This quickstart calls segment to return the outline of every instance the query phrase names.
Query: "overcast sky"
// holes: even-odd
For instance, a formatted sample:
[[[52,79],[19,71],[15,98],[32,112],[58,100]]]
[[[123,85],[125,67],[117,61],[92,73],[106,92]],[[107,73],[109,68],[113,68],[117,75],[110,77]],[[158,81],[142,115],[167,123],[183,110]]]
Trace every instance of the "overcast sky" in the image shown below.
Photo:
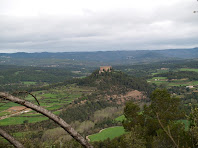
[[[51,52],[74,51],[88,51],[121,50],[163,49],[174,48],[179,48],[198,47],[198,13],[193,13],[193,11],[198,10],[198,2],[194,0],[115,0],[0,0],[0,52],[39,52],[46,51]]]

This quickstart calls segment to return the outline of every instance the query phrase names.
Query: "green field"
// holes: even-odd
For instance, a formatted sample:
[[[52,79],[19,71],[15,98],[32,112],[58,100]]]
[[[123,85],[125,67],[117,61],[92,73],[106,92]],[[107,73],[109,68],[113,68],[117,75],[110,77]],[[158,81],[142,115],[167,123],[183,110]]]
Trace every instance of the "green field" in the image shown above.
[[[92,89],[85,87],[79,87],[75,85],[67,85],[69,86],[64,86],[58,87],[48,90],[38,91],[32,92],[37,98],[41,106],[51,111],[57,115],[59,115],[63,106],[70,103],[75,99],[79,97],[83,94],[90,93],[91,90],[92,92]],[[28,123],[40,122],[41,121],[49,119],[43,116],[44,115],[39,114],[34,111],[30,111],[30,112],[19,115],[18,116],[10,117],[6,119],[0,121],[0,125],[10,125],[21,124],[26,120],[28,120]],[[1,103],[0,112],[0,116],[4,116],[5,115],[9,113],[4,110],[10,109],[8,108],[15,106],[21,106],[17,104],[10,102]],[[24,98],[23,99],[27,100],[35,104],[37,104],[37,103],[34,98],[30,95],[29,95]]]
[[[12,133],[13,136],[18,138],[25,137],[26,137],[30,134],[35,133],[35,131],[25,131],[27,132],[22,132]]]
[[[181,68],[180,71],[191,71],[198,72],[198,69],[188,68]]]
[[[28,85],[35,85],[36,83],[37,82],[29,81],[24,81],[23,84]]]
[[[168,87],[175,86],[188,86],[192,85],[193,86],[198,85],[198,81],[193,81],[181,79],[172,80],[170,81],[166,81],[167,78],[165,77],[153,77],[152,79],[148,79],[147,82],[150,83],[155,83],[156,85],[160,85],[162,84]]]
[[[56,110],[61,108],[63,106],[59,104],[55,105],[54,105],[50,107],[45,108],[48,110]]]
[[[35,116],[36,117],[30,117],[16,116],[17,117],[12,117],[4,119],[0,121],[0,126],[9,125],[23,124],[26,119],[28,122],[29,123],[33,123],[45,120],[49,119],[48,118],[44,116],[39,117]]]
[[[17,75],[21,73],[21,72],[25,72],[23,71],[18,71],[13,74]]]
[[[154,77],[151,79],[157,79],[164,80],[168,78],[166,77]]]
[[[124,128],[121,126],[116,126],[118,127],[113,127],[107,128],[102,131],[99,133],[94,134],[87,137],[89,138],[91,142],[96,141],[102,141],[108,138],[112,139],[119,136],[124,134],[125,132]]]
[[[115,117],[115,121],[121,122],[126,119],[124,115],[122,115],[116,118]]]
[[[176,82],[172,81],[174,82],[170,82],[169,81],[168,86],[188,86],[193,85],[191,86],[198,85],[198,81],[180,81]]]
[[[4,116],[10,114],[9,112],[0,112],[0,116]]]
[[[186,120],[180,120],[177,122],[181,122],[185,125],[185,129],[186,131],[189,130],[190,125],[190,121]]]

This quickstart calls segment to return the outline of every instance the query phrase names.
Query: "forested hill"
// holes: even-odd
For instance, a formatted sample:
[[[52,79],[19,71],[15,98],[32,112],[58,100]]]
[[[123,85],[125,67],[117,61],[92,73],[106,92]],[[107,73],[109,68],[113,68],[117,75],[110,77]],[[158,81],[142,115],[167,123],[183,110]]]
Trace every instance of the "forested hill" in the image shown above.
[[[117,71],[113,70],[110,72],[105,72],[99,73],[99,70],[95,70],[91,75],[86,77],[82,79],[76,79],[75,83],[80,87],[85,87],[89,88],[90,87],[95,88],[93,92],[89,95],[85,95],[77,99],[69,106],[67,110],[63,111],[60,116],[67,121],[71,122],[74,120],[78,120],[82,122],[86,120],[88,120],[92,118],[92,114],[91,113],[95,112],[95,111],[104,109],[108,107],[116,107],[121,106],[128,101],[131,100],[137,99],[138,100],[143,100],[147,99],[147,96],[150,96],[150,92],[153,90],[151,86],[143,79],[132,77],[120,71]]]
[[[99,73],[99,70],[97,70],[94,72],[89,76],[78,81],[78,85],[83,85],[96,87],[99,90],[109,93],[115,93],[119,94],[119,93],[123,94],[130,90],[136,90],[143,91],[147,93],[149,93],[152,91],[145,79],[139,78],[138,78],[131,76],[130,76],[120,71],[113,70],[110,72],[105,72]]]
[[[167,60],[178,59],[189,59],[198,58],[198,48],[193,48],[189,49],[178,49],[156,50],[139,50],[133,51],[135,50],[127,51],[108,51],[86,52],[70,52],[50,53],[46,52],[38,53],[25,53],[23,52],[7,54],[9,53],[0,53],[0,64],[10,64],[30,66],[30,65],[37,66],[48,66],[51,64],[55,64],[52,66],[65,66],[69,64],[79,64],[78,62],[85,64],[90,64],[90,61],[92,66],[93,62],[95,65],[100,64],[107,64],[107,63],[112,65],[121,64],[137,63],[144,62],[155,62]]]

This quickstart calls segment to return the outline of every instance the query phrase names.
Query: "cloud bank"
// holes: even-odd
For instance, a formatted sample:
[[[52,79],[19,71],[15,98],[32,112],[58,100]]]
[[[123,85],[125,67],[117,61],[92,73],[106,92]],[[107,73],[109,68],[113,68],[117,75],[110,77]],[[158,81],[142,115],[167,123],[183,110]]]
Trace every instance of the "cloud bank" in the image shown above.
[[[198,46],[198,13],[193,13],[194,10],[198,10],[198,2],[194,0],[173,0],[169,1],[161,0],[87,0],[73,0],[72,2],[68,0],[16,0],[0,0],[0,52],[40,52],[44,51],[53,52],[76,51],[93,51],[116,50],[129,50],[179,48],[193,47]]]

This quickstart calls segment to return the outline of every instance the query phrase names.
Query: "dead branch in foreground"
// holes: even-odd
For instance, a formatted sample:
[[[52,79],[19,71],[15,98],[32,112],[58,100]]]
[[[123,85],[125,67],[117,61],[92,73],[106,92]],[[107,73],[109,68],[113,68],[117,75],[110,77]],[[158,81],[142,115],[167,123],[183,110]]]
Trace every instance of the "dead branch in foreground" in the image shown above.
[[[0,92],[0,97],[1,99],[5,99],[18,104],[25,106],[34,110],[37,112],[38,112],[46,116],[51,119],[56,123],[59,125],[66,131],[77,141],[83,146],[87,148],[93,148],[93,146],[92,145],[88,143],[89,142],[78,133],[68,124],[61,118],[57,116],[51,112],[43,108],[32,103],[13,96],[9,94],[2,92]]]
[[[168,131],[167,131],[161,122],[159,118],[159,116],[157,112],[156,114],[157,118],[160,125],[164,131],[168,136],[174,144],[176,147],[177,148],[179,148],[178,144],[176,143],[171,134],[169,126],[168,127]]]
[[[18,141],[13,137],[0,128],[0,135],[6,139],[13,145],[17,148],[24,148],[24,146]]]

